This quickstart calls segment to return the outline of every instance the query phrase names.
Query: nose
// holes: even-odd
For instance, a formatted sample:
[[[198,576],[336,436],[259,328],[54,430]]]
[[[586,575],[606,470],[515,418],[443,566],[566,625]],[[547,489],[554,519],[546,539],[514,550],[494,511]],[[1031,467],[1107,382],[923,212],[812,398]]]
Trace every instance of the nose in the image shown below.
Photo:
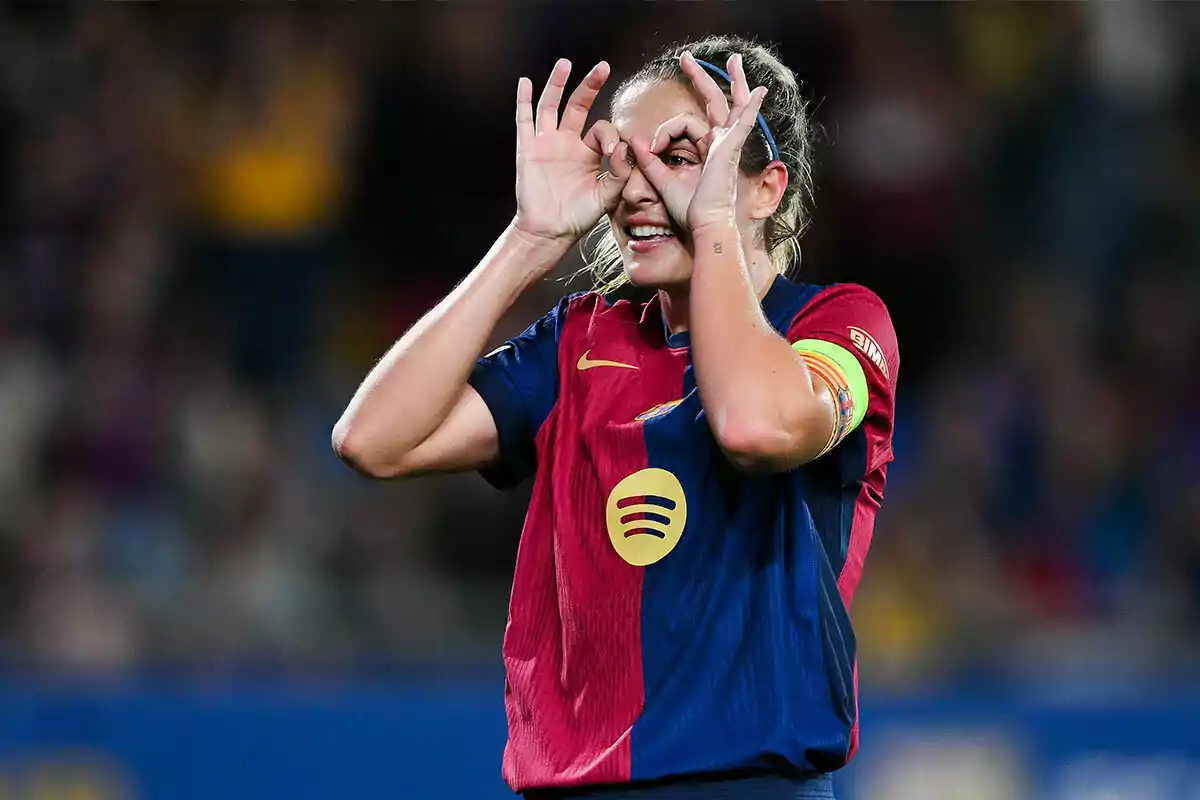
[[[657,191],[635,164],[622,190],[621,197],[624,202],[631,206],[637,206],[650,205],[658,202],[659,198]]]

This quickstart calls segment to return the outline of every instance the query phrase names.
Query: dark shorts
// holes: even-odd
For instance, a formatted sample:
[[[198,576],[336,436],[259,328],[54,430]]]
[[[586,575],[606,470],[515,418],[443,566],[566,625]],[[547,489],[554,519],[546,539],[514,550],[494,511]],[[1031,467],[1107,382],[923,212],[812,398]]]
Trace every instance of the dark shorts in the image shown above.
[[[713,779],[685,779],[562,790],[532,790],[524,794],[526,800],[645,800],[834,800],[831,775],[823,774],[804,777],[791,777],[779,775],[763,775]]]

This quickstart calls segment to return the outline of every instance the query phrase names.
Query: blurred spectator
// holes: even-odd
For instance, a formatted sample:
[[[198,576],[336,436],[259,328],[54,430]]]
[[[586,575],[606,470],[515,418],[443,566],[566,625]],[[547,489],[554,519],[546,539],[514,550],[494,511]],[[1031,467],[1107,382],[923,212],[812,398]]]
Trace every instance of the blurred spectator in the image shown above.
[[[757,32],[780,42],[824,127],[815,226],[805,246],[804,277],[865,282],[880,292],[894,312],[904,358],[893,478],[856,609],[864,674],[899,685],[1041,668],[1132,670],[1196,665],[1200,606],[1200,430],[1191,401],[1200,386],[1200,289],[1195,268],[1200,194],[1200,54],[1183,46],[1196,17],[1180,5],[1031,6],[954,4],[907,8],[818,3],[769,15],[734,4],[636,4],[621,9],[400,4],[299,14],[285,9],[164,10],[101,6],[0,11],[0,534],[0,657],[8,664],[96,673],[168,665],[201,670],[495,661],[525,497],[495,494],[472,475],[375,486],[349,473],[328,450],[329,429],[357,382],[395,337],[469,270],[512,214],[512,100],[518,74],[541,80],[556,55],[573,57],[577,77],[592,59],[610,58],[618,77],[667,41],[711,27]],[[565,290],[549,281],[522,298],[495,337],[514,335]]]
[[[190,202],[197,240],[193,254],[196,270],[208,280],[230,326],[232,352],[242,377],[276,388],[298,379],[309,357],[317,300],[323,291],[336,251],[348,176],[344,163],[351,140],[356,102],[351,40],[334,36],[340,28],[305,24],[304,18],[287,14],[250,14],[227,27],[226,62],[215,82],[191,87],[176,122],[176,162],[189,171],[195,186],[183,199]]]

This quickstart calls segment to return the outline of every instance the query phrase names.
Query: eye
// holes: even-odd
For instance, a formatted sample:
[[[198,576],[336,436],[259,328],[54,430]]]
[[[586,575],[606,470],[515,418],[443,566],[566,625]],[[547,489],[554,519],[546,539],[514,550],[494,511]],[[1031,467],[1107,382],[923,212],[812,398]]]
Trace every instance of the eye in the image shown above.
[[[661,158],[664,163],[673,168],[682,168],[698,164],[699,160],[695,153],[682,150],[675,150],[664,153]]]

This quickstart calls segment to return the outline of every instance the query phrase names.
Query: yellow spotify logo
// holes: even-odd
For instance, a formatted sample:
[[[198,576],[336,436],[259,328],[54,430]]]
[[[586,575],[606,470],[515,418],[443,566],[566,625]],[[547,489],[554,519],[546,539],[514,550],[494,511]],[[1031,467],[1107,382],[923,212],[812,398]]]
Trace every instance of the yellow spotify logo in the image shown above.
[[[681,484],[671,472],[655,468],[648,468],[627,476],[614,487],[607,501],[606,519],[609,536],[617,553],[631,565],[644,566],[658,562],[675,548],[686,524],[687,510],[686,499]]]

